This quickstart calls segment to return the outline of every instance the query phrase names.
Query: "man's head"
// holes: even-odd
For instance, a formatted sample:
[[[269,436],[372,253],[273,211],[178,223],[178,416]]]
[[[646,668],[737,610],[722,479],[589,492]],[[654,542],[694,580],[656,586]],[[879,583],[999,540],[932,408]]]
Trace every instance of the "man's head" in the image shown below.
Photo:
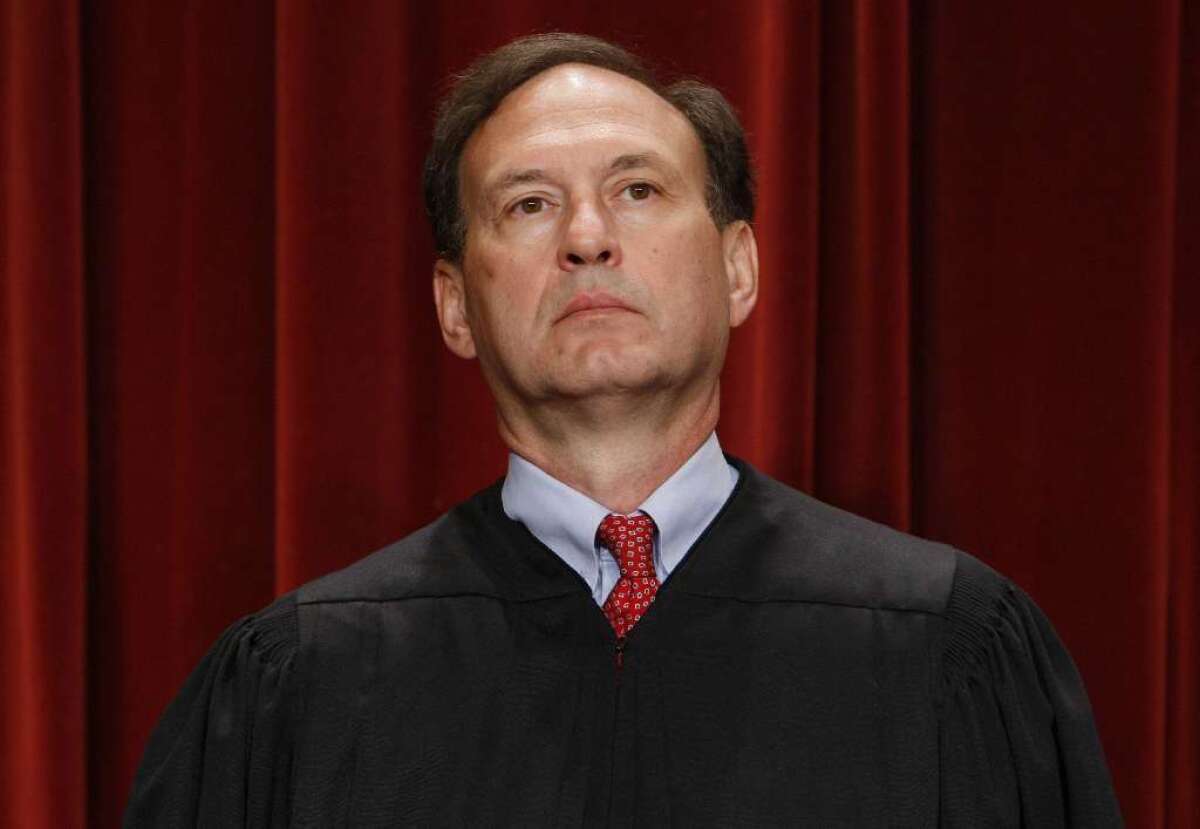
[[[707,162],[707,199],[714,220],[721,228],[734,220],[752,221],[755,207],[754,183],[743,129],[725,98],[714,88],[692,80],[682,80],[664,87],[637,57],[618,46],[594,37],[567,33],[555,33],[521,38],[479,58],[461,75],[439,107],[431,147],[425,163],[424,180],[425,201],[438,256],[456,263],[460,261],[468,232],[460,201],[459,161],[467,141],[508,94],[538,74],[568,62],[605,68],[642,83],[671,104],[689,120],[704,148]]]
[[[735,116],[717,91],[692,82],[662,90],[638,62],[618,47],[578,35],[547,35],[517,41],[481,59],[464,75],[442,106],[426,171],[426,199],[440,254],[433,279],[439,318],[447,345],[461,357],[477,356],[501,408],[608,395],[715,387],[731,326],[740,325],[755,304],[758,265],[752,230],[753,193],[744,138]]]

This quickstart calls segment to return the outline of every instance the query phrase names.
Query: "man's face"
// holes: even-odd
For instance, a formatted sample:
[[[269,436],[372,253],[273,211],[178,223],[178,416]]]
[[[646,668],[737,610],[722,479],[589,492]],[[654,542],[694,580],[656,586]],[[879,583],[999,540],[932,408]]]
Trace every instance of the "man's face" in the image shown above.
[[[568,63],[540,74],[510,94],[467,142],[460,167],[461,197],[469,231],[461,268],[439,261],[435,274],[435,295],[446,342],[460,356],[479,356],[487,380],[500,401],[529,405],[548,401],[715,383],[723,360],[730,326],[742,323],[753,305],[755,284],[746,287],[747,268],[755,268],[752,231],[741,221],[719,231],[706,204],[706,160],[701,144],[685,116],[644,86],[615,72]]]

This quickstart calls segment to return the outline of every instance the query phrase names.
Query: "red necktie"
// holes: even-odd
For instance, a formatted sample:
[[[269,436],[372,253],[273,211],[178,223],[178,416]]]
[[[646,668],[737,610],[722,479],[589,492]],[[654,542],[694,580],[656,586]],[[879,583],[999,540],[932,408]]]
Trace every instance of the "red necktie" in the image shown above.
[[[597,533],[598,541],[615,557],[620,569],[620,577],[603,605],[603,610],[618,637],[624,637],[640,618],[653,600],[659,586],[653,563],[653,535],[655,527],[653,519],[646,515],[623,516],[609,513],[601,523]]]

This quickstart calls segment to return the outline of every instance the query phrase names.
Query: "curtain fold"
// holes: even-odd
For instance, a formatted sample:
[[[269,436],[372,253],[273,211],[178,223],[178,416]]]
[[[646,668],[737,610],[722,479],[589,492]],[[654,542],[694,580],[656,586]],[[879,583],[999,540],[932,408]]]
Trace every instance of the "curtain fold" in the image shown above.
[[[1036,23],[999,6],[938,6],[929,20],[926,78],[930,120],[916,128],[925,135],[923,226],[925,271],[914,276],[922,297],[923,408],[921,502],[915,528],[983,553],[1026,588],[1055,620],[1098,701],[1097,718],[1116,780],[1141,782],[1141,792],[1121,791],[1132,825],[1161,825],[1167,780],[1177,774],[1164,766],[1168,537],[1166,505],[1169,449],[1173,201],[1176,184],[1175,92],[1181,67],[1176,5],[1112,4],[1105,15],[1078,15],[1064,7],[1038,8]]]
[[[759,3],[749,8],[732,41],[735,65],[744,67],[737,80],[722,87],[744,118],[758,178],[756,235],[759,239],[760,284],[758,305],[748,321],[733,335],[722,379],[721,435],[727,451],[740,451],[775,470],[775,474],[811,491],[815,476],[815,398],[817,378],[819,220],[821,111],[822,8],[816,4]],[[728,442],[732,432],[743,442],[736,449]]]
[[[273,21],[269,5],[128,3],[118,7],[83,4],[88,323],[92,504],[89,553],[90,767],[92,820],[111,826],[123,806],[130,776],[157,715],[218,631],[273,595],[274,396],[272,335],[274,314]]]
[[[1200,572],[1200,12],[1178,0],[1104,0],[1079,11],[1035,3],[753,1],[734,8],[617,0],[608,7],[529,0],[506,4],[136,2],[115,5],[0,0],[0,543],[9,575],[0,598],[0,731],[6,747],[0,808],[16,825],[115,825],[149,728],[220,630],[279,594],[411,531],[503,473],[505,454],[479,370],[443,349],[431,307],[431,247],[421,204],[420,172],[437,96],[473,56],[524,33],[554,29],[590,32],[629,45],[666,70],[715,82],[743,115],[759,174],[760,305],[734,335],[723,379],[722,445],[773,475],[847,509],[972,551],[1021,584],[1051,617],[1083,673],[1129,826],[1186,826],[1200,808],[1200,692],[1197,588]]]
[[[905,530],[911,522],[911,486],[912,378],[910,284],[912,279],[909,159],[912,151],[909,7],[907,2],[873,3],[827,3],[821,29],[821,115],[818,294],[816,359],[818,372],[815,406],[815,495],[835,503],[854,502],[859,513]]]
[[[0,738],[5,748],[0,758],[0,814],[33,816],[44,825],[83,825],[87,806],[86,612],[88,482],[86,313],[83,256],[79,19],[68,3],[44,3],[30,9],[4,1],[0,8],[0,259],[4,279],[0,287],[0,543],[6,576],[0,589]]]
[[[1200,815],[1200,557],[1200,427],[1200,151],[1200,7],[1185,2],[1178,7],[1178,45],[1176,53],[1180,71],[1176,87],[1176,131],[1173,154],[1177,167],[1174,174],[1173,270],[1171,288],[1171,307],[1169,425],[1168,532],[1166,613],[1167,621],[1165,658],[1167,690],[1161,721],[1165,732],[1165,826],[1184,826]]]

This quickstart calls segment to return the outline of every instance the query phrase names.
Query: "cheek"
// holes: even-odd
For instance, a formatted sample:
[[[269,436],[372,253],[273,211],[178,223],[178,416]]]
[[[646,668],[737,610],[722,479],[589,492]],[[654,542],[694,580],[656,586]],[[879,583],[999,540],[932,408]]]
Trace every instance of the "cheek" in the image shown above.
[[[543,299],[544,285],[539,276],[541,270],[519,254],[507,250],[495,252],[496,256],[486,256],[487,252],[481,250],[471,275],[475,286],[473,308],[478,334],[506,352],[520,349],[530,341],[530,333],[538,317],[539,306]],[[487,265],[479,264],[486,258]]]
[[[728,294],[722,252],[719,245],[714,243],[711,234],[700,233],[694,236],[687,252],[686,271],[680,274],[680,278],[685,281],[679,288],[679,295],[686,296],[690,326],[703,332],[705,337],[726,324],[728,319]]]
[[[677,301],[686,302],[693,306],[708,306],[724,294],[725,275],[723,259],[718,237],[707,228],[693,228],[691,232],[678,234],[670,244],[655,244],[652,249],[656,265],[665,278],[666,286]]]

